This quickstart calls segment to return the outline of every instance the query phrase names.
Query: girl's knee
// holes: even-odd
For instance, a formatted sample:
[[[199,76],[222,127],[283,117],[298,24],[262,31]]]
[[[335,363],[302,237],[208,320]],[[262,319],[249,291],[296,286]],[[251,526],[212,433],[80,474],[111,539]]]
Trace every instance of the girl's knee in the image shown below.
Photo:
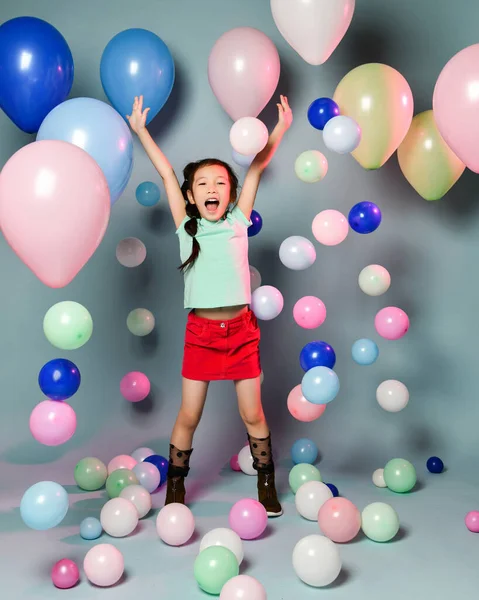
[[[197,427],[201,418],[201,414],[196,413],[196,412],[184,409],[180,409],[179,415],[178,416],[178,420],[184,428],[194,431]]]

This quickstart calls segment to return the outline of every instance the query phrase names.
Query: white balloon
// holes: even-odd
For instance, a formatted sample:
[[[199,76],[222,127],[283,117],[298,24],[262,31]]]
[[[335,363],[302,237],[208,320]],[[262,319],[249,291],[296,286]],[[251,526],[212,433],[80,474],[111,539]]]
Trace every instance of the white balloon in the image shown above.
[[[318,517],[318,513],[320,509],[325,502],[333,497],[333,495],[329,487],[323,483],[318,481],[308,481],[300,486],[295,495],[295,503],[298,513],[304,518],[313,521],[317,521]]]
[[[249,268],[250,272],[250,276],[251,292],[253,292],[261,286],[262,278],[260,273],[255,267],[250,265]]]
[[[124,537],[130,534],[136,527],[138,523],[138,512],[135,506],[132,502],[124,498],[118,497],[110,500],[103,506],[100,515],[100,521],[103,528],[107,534],[113,537]]]
[[[246,156],[255,155],[261,151],[266,145],[268,140],[269,134],[267,129],[264,123],[255,117],[242,117],[234,123],[230,130],[230,142],[234,150],[240,154]]]
[[[379,385],[376,392],[376,397],[379,404],[383,409],[389,412],[398,412],[404,409],[407,405],[409,401],[409,392],[407,387],[402,382],[395,380],[386,380]]]
[[[283,37],[306,62],[312,65],[321,65],[329,58],[344,36],[351,22],[355,6],[355,0],[271,0],[271,9],[276,26]]]
[[[284,304],[284,300],[281,292],[272,286],[261,286],[252,293],[251,302],[251,309],[255,314],[258,319],[265,320],[271,320],[277,317],[282,311]]]
[[[136,267],[143,263],[146,258],[146,247],[142,241],[133,237],[122,239],[118,244],[116,250],[116,256],[118,261],[124,266],[130,268]]]
[[[262,584],[256,579],[247,575],[239,575],[232,578],[226,582],[221,591],[219,598],[219,600],[267,600],[266,590]]]
[[[256,475],[257,473],[255,469],[253,469],[253,459],[249,445],[247,445],[242,448],[238,454],[238,463],[241,469],[245,474],[250,475]]]
[[[240,154],[233,149],[232,152],[232,157],[234,162],[238,165],[247,170],[250,166],[255,157],[255,155],[246,156],[241,154]]]
[[[242,563],[244,557],[243,542],[237,533],[231,529],[227,528],[216,528],[207,533],[201,540],[199,552],[211,546],[221,546],[227,548],[235,555],[239,565]]]
[[[391,282],[391,277],[387,269],[380,265],[373,264],[368,266],[361,270],[358,279],[358,283],[361,290],[366,294],[370,296],[379,296],[385,293],[389,289]]]
[[[338,576],[341,570],[342,564],[338,548],[330,539],[317,534],[313,534],[302,538],[295,546],[292,557],[293,567],[298,577],[307,584],[314,587],[322,587],[331,584]]]
[[[361,140],[361,130],[356,121],[349,117],[341,115],[329,120],[324,127],[323,132],[323,140],[327,148],[332,151],[341,154],[351,153],[357,148]]]
[[[381,488],[386,488],[387,486],[384,479],[384,468],[380,468],[375,470],[372,476],[372,480],[375,486]]]
[[[146,458],[155,454],[154,450],[151,449],[147,447],[140,447],[135,450],[135,451],[131,453],[132,458],[134,458],[138,463],[143,462]]]
[[[140,485],[130,485],[122,490],[119,497],[129,500],[136,508],[140,519],[147,515],[152,506],[152,501],[150,493],[145,488]]]
[[[307,238],[300,236],[290,236],[283,241],[279,250],[279,257],[284,266],[293,270],[303,270],[311,266],[316,261],[316,251],[314,245]]]

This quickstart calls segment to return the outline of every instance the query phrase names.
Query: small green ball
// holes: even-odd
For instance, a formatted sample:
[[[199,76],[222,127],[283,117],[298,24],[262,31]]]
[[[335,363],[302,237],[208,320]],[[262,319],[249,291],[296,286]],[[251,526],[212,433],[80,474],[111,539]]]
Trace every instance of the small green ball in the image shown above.
[[[378,542],[386,542],[391,540],[397,533],[400,527],[399,518],[395,510],[388,504],[380,502],[376,502],[366,506],[362,513],[362,529],[366,536],[372,540]]]
[[[119,497],[122,490],[130,485],[137,485],[139,482],[134,472],[128,469],[117,469],[109,475],[106,481],[106,489],[110,498],[114,498]]]
[[[311,481],[317,481],[322,482],[322,478],[319,470],[313,465],[305,463],[299,463],[292,468],[289,475],[289,484],[294,494],[296,494],[297,490],[305,483]]]
[[[206,548],[200,552],[195,561],[194,566],[194,576],[200,588],[207,593],[214,595],[219,595],[225,583],[239,574],[239,566],[236,557],[232,551],[225,547],[219,546],[212,546]]]
[[[79,348],[86,344],[92,335],[93,327],[92,317],[87,309],[79,303],[71,301],[62,301],[52,306],[45,315],[43,323],[44,334],[50,343],[57,348],[64,350],[74,350]]]
[[[417,480],[416,471],[413,465],[407,460],[400,458],[389,460],[384,469],[384,479],[387,486],[390,490],[399,493],[405,493],[411,491],[415,485]]]
[[[102,488],[106,481],[108,474],[106,465],[99,459],[92,457],[87,457],[80,460],[75,467],[74,472],[74,480],[81,489],[89,491],[94,491]]]

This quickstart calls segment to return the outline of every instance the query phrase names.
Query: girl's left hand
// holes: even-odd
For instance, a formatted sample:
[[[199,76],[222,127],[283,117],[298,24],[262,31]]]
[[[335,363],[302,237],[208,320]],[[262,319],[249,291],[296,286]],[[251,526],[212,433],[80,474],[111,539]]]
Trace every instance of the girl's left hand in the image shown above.
[[[286,96],[281,95],[280,97],[281,103],[277,103],[278,111],[278,122],[286,131],[290,127],[292,123],[293,117],[292,111],[289,105],[288,100]]]

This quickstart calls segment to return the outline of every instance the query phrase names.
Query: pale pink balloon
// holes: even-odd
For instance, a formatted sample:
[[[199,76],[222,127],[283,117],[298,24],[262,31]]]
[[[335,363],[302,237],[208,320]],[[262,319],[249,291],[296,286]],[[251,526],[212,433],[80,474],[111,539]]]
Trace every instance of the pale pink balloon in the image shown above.
[[[237,455],[233,455],[230,460],[230,466],[232,470],[237,471],[241,471],[241,467],[240,467],[238,459],[238,455],[236,454]]]
[[[306,329],[313,329],[318,327],[323,324],[326,318],[326,308],[323,302],[319,298],[312,296],[305,296],[296,302],[293,309],[293,316],[296,323],[300,326]]]
[[[254,117],[243,117],[234,123],[230,130],[230,143],[235,151],[242,155],[255,155],[261,151],[266,145],[269,136],[267,128],[262,121]]]
[[[120,469],[125,469],[132,470],[139,463],[136,459],[129,455],[119,455],[112,458],[108,464],[107,470],[109,475],[114,471]]]
[[[409,319],[406,313],[399,308],[395,307],[385,307],[376,314],[375,321],[375,326],[377,331],[380,336],[388,340],[397,340],[403,337],[407,332],[409,328]]]
[[[228,580],[222,588],[220,593],[219,600],[267,600],[266,590],[262,584],[256,579],[248,575],[239,575]]]
[[[239,535],[241,539],[250,540],[258,538],[266,529],[268,518],[266,510],[262,504],[251,498],[245,498],[235,503],[231,509],[229,515],[229,524],[232,530]]]
[[[141,372],[134,371],[125,375],[120,382],[120,392],[125,399],[131,402],[138,402],[144,400],[150,392],[151,387],[150,382],[147,376]]]
[[[302,393],[302,387],[300,383],[292,389],[288,396],[287,403],[288,410],[293,417],[299,421],[304,422],[311,422],[319,418],[323,414],[326,409],[326,405],[314,404],[306,400]]]
[[[36,405],[31,413],[29,422],[30,430],[34,438],[40,443],[47,446],[58,446],[68,441],[75,434],[77,420],[75,412],[71,406],[67,403],[50,400],[45,400]]]
[[[434,119],[440,133],[449,147],[464,164],[475,173],[479,173],[479,147],[477,143],[479,136],[479,44],[475,44],[462,50],[450,59],[441,72],[436,83],[433,96],[433,109]]]
[[[95,585],[103,587],[111,586],[118,582],[122,576],[124,571],[124,559],[122,553],[114,546],[110,544],[99,544],[92,547],[85,556],[83,566],[85,574],[89,581]]]
[[[186,505],[178,503],[170,503],[162,508],[158,514],[156,522],[156,527],[158,535],[163,542],[171,546],[180,546],[189,541],[193,534],[195,529],[195,520],[191,511]]]
[[[210,85],[217,99],[227,113],[234,121],[247,116],[257,117],[271,98],[278,84],[280,72],[280,59],[276,48],[272,41],[262,32],[252,27],[239,27],[226,32],[217,40],[210,54],[208,62],[208,76]]]
[[[18,151],[6,163],[0,175],[0,226],[7,241],[19,257],[46,286],[59,289],[70,283],[94,253],[103,238],[110,217],[110,196],[107,182],[101,169],[93,158],[81,148],[67,142],[54,140],[32,142]]]
[[[328,209],[317,214],[313,221],[312,226],[313,234],[317,241],[324,245],[331,246],[337,245],[345,240],[349,232],[349,224],[347,219],[343,214],[336,210],[332,209]]]
[[[318,514],[318,524],[323,534],[334,542],[341,543],[348,542],[355,538],[359,531],[361,526],[361,514],[357,507],[348,499],[340,497],[328,499],[321,507]]]

